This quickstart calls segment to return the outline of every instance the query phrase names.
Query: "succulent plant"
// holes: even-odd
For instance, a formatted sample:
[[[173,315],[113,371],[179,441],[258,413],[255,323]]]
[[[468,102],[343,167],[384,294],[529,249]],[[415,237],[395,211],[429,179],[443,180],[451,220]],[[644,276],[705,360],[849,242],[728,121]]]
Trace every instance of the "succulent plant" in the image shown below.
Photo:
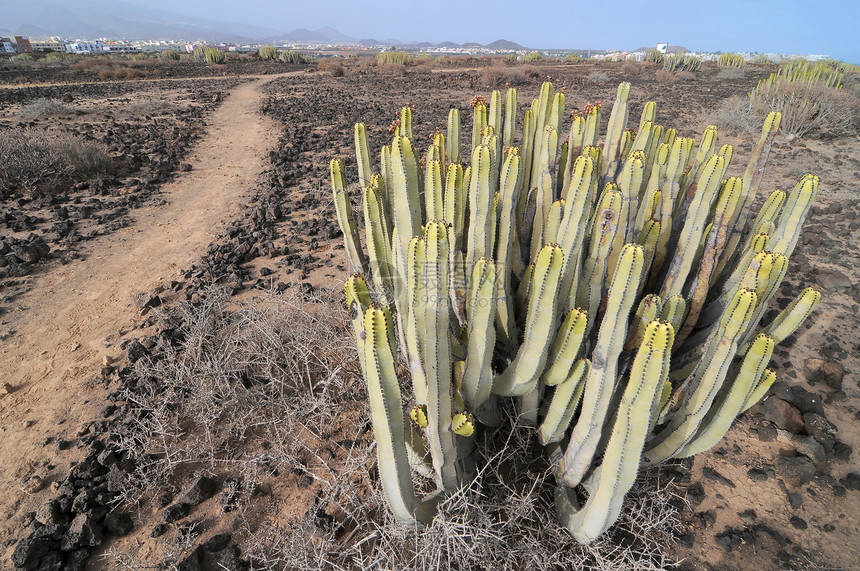
[[[367,256],[361,245],[342,164],[333,159],[331,169],[336,208],[353,274],[346,282],[346,297],[363,373],[368,384],[381,481],[396,518],[407,525],[432,520],[437,502],[470,481],[477,472],[474,433],[499,422],[501,408],[515,405],[521,422],[533,426],[556,470],[556,506],[560,522],[583,544],[594,540],[616,520],[639,467],[705,451],[721,439],[737,416],[760,399],[776,376],[766,368],[775,345],[801,325],[821,296],[808,288],[768,326],[759,324],[784,275],[803,221],[818,189],[818,178],[807,174],[790,193],[773,191],[753,218],[752,206],[781,116],[769,115],[743,176],[727,176],[733,148],[719,145],[716,128],[708,126],[699,143],[656,124],[656,104],[646,104],[635,131],[628,126],[628,83],[619,86],[603,145],[598,147],[600,103],[574,113],[568,137],[560,137],[566,97],[547,82],[524,115],[519,146],[514,146],[516,89],[508,89],[504,106],[500,92],[474,99],[471,165],[460,164],[460,114],[451,110],[446,136],[437,131],[421,162],[412,137],[412,107],[404,108],[390,145],[382,148],[379,171],[372,170],[365,126],[355,125],[358,187],[362,195]],[[419,499],[412,472],[432,476],[438,491]],[[410,373],[412,394],[404,398],[396,369],[398,354]],[[589,494],[579,506],[577,487]]]

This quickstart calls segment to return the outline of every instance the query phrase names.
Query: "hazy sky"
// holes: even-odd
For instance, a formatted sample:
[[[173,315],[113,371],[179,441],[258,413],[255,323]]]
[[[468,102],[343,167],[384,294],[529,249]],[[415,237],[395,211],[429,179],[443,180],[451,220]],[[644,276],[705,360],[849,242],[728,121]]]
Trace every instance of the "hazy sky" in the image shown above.
[[[412,2],[400,0],[287,0],[282,2],[262,0],[126,0],[130,3],[182,13],[212,20],[240,22],[287,31],[299,27],[315,29],[328,25],[352,37],[437,42],[445,41],[486,43],[503,38],[534,48],[560,48],[631,49],[666,42],[696,51],[748,51],[811,54],[825,54],[860,65],[860,0],[718,0],[714,2],[665,0],[661,2],[624,0],[596,1],[509,0],[469,1],[436,0]]]

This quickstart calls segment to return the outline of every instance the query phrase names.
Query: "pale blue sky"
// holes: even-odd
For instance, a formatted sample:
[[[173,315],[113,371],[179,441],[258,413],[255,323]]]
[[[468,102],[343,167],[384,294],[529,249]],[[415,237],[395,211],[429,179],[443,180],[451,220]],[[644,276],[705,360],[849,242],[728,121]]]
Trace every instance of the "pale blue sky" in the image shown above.
[[[663,41],[701,51],[751,51],[784,53],[823,54],[860,64],[860,0],[720,0],[713,2],[667,0],[662,2],[621,0],[601,1],[504,0],[464,1],[438,0],[411,2],[384,0],[357,1],[327,0],[272,2],[261,0],[184,0],[131,0],[152,7],[182,11],[215,20],[234,20],[288,30],[297,27],[313,29],[330,26],[350,36],[438,42],[445,41],[487,43],[502,38],[535,48],[558,48],[631,49]]]

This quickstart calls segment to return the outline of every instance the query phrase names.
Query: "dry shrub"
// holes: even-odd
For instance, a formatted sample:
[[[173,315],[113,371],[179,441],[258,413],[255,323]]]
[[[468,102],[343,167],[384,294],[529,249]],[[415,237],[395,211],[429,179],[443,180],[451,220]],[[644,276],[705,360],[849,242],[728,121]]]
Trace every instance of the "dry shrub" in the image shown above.
[[[105,80],[113,80],[122,78],[122,72],[117,69],[110,68],[108,69],[101,69],[98,73],[98,78]]]
[[[639,68],[635,63],[627,62],[622,65],[621,70],[623,74],[628,75],[638,75]]]
[[[407,529],[393,521],[378,490],[367,498],[355,499],[354,478],[363,471],[360,465],[342,475],[339,482],[333,482],[323,502],[343,509],[346,519],[328,533],[322,533],[311,514],[289,525],[272,525],[259,531],[250,553],[262,568],[303,570],[336,569],[400,569],[539,570],[575,568],[608,570],[663,570],[671,564],[664,552],[679,527],[677,512],[683,501],[658,470],[649,471],[639,478],[627,497],[619,521],[592,545],[582,546],[556,521],[552,470],[529,430],[517,426],[513,415],[495,432],[487,436],[500,452],[489,460],[473,482],[442,502],[432,523],[419,529]],[[360,464],[360,456],[356,455],[353,463]]]
[[[96,56],[88,56],[90,57],[85,57],[79,61],[70,65],[69,67],[76,70],[94,72],[101,69],[112,67],[113,63],[106,58]]]
[[[596,71],[591,73],[586,77],[587,81],[591,83],[600,84],[608,82],[610,78],[608,73],[604,71]]]
[[[135,79],[147,77],[148,75],[147,71],[140,69],[128,67],[123,69],[125,76],[129,79]]]
[[[709,123],[716,125],[718,129],[750,136],[755,135],[762,127],[752,111],[749,96],[735,95],[724,100],[719,106],[710,116]],[[736,69],[738,68],[726,68],[723,70]]]
[[[384,64],[378,66],[379,74],[385,75],[399,77],[405,76],[406,72],[406,66],[402,64],[392,63]]]
[[[333,77],[341,77],[345,75],[345,69],[341,61],[333,59],[323,59],[318,62],[317,71],[326,72]]]
[[[731,80],[744,79],[746,75],[746,71],[742,68],[736,67],[723,67],[715,76],[716,79],[727,80]]]
[[[173,111],[177,108],[175,104],[164,99],[143,98],[135,101],[125,108],[135,115],[152,115],[165,114]]]
[[[72,184],[99,175],[107,174],[114,165],[106,145],[73,134],[33,129],[13,130],[4,129],[0,131],[0,156],[5,160],[0,173],[0,197],[6,197],[21,191],[33,194],[46,194],[62,192]]]
[[[432,68],[435,63],[435,59],[431,56],[427,54],[422,54],[413,59],[413,64],[416,66],[420,66],[428,68]]]
[[[501,87],[507,84],[514,86],[521,85],[527,83],[527,79],[526,74],[522,68],[512,68],[493,66],[484,68],[481,75],[481,81],[483,85],[493,88]]]
[[[205,291],[198,306],[186,305],[163,317],[177,324],[177,333],[182,340],[178,348],[167,344],[153,357],[138,361],[123,396],[130,405],[125,423],[117,431],[120,448],[137,461],[136,471],[127,483],[122,495],[131,502],[147,495],[158,494],[180,467],[238,479],[243,490],[253,490],[262,474],[287,470],[302,462],[296,457],[307,441],[328,432],[338,413],[366,395],[354,366],[354,349],[344,333],[346,318],[343,311],[332,303],[304,301],[298,293],[270,294],[242,305],[238,310],[228,311],[229,295],[218,287]],[[261,449],[261,441],[270,443]]]
[[[25,121],[44,118],[54,116],[68,114],[74,112],[74,108],[71,107],[52,99],[45,98],[41,98],[35,100],[28,104],[24,105],[19,113],[20,118]]]
[[[660,84],[665,85],[670,85],[674,84],[677,80],[676,74],[670,72],[663,69],[658,69],[655,73],[655,78]]]
[[[530,79],[536,79],[541,78],[543,74],[539,70],[533,66],[529,65],[524,65],[520,67],[520,68],[525,76]]]
[[[828,138],[845,136],[854,134],[860,122],[860,99],[850,91],[826,86],[820,83],[778,81],[773,83],[761,82],[755,91],[755,96],[752,100],[752,112],[756,117],[763,118],[771,109],[782,112],[780,131],[790,140],[807,136],[817,138]]]

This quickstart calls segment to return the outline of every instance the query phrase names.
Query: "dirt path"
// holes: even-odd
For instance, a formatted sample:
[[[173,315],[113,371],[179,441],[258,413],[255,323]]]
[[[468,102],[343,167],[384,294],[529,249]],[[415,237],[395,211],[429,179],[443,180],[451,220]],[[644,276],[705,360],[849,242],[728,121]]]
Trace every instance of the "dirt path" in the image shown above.
[[[0,395],[0,413],[0,540],[20,536],[18,517],[36,508],[43,494],[29,495],[22,490],[22,480],[38,475],[47,484],[65,476],[69,462],[81,458],[86,450],[58,451],[56,443],[46,443],[46,437],[59,435],[74,442],[82,423],[93,420],[105,405],[105,388],[98,378],[104,357],[120,358],[122,333],[132,331],[140,319],[132,297],[174,277],[178,269],[190,266],[237,208],[265,165],[266,152],[276,141],[275,124],[258,112],[262,85],[277,76],[270,76],[237,86],[208,121],[207,130],[187,160],[194,168],[163,187],[162,196],[169,204],[142,208],[132,213],[134,224],[91,242],[83,252],[86,260],[51,268],[49,272],[33,278],[38,283],[1,317],[15,332],[0,344]]]

